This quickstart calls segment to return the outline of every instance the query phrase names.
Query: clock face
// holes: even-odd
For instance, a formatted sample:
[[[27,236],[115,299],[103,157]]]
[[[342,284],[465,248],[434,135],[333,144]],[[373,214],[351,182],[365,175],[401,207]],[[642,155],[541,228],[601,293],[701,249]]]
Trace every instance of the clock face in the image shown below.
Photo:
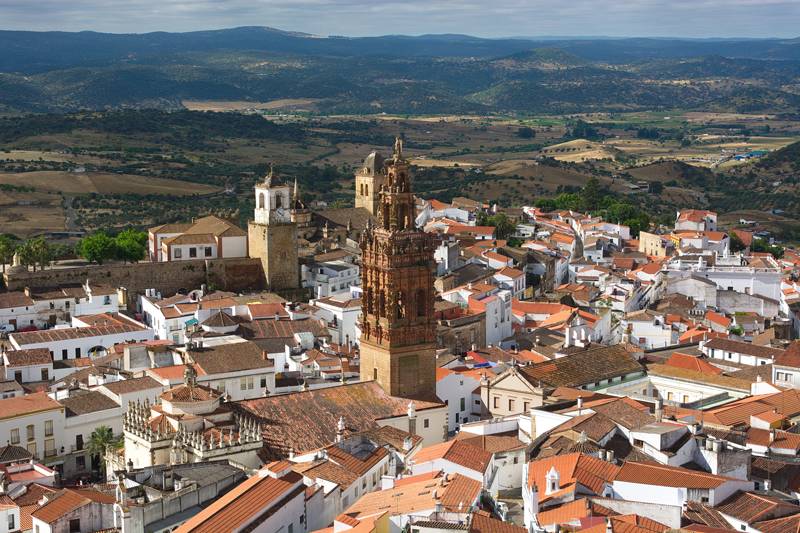
[[[285,216],[284,210],[282,208],[278,208],[276,211],[276,216],[279,221],[283,221]]]

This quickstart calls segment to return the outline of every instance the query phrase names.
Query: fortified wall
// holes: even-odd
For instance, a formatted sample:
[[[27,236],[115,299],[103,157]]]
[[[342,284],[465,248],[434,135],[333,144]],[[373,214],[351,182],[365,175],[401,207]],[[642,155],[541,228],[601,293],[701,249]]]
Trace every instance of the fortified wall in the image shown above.
[[[19,274],[5,274],[4,279],[9,290],[22,290],[27,286],[53,286],[63,283],[85,283],[88,278],[91,283],[102,284],[125,288],[130,296],[127,304],[135,307],[136,299],[134,295],[147,289],[155,288],[165,296],[200,288],[202,284],[216,284],[219,289],[238,293],[265,289],[266,281],[261,262],[259,258],[230,258],[224,259],[186,261],[83,266],[71,268],[57,268]]]

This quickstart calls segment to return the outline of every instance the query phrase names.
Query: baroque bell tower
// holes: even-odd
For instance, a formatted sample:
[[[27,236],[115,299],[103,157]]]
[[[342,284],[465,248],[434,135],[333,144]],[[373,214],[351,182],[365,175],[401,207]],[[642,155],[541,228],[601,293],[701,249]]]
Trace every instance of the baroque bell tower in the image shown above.
[[[385,177],[380,189],[380,227],[368,226],[359,243],[362,252],[361,271],[363,286],[361,328],[361,354],[360,377],[362,381],[375,380],[389,395],[400,396],[435,390],[435,365],[436,349],[435,336],[433,271],[435,247],[432,238],[415,225],[416,212],[414,195],[408,173],[408,165],[402,156],[402,140],[396,139],[394,159],[384,161]]]

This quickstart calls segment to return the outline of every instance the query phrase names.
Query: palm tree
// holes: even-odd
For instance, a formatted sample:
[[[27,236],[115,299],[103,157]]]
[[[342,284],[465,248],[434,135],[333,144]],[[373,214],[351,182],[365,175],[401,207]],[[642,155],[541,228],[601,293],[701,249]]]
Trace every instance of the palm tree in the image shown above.
[[[329,206],[329,208],[333,210],[340,209],[343,207],[342,203],[340,199],[335,199]]]
[[[37,258],[39,261],[40,269],[44,270],[46,266],[50,266],[50,260],[52,256],[52,252],[50,244],[42,237],[31,239],[27,242],[29,242],[32,248],[35,257],[34,262],[34,271],[35,269],[35,262]]]
[[[34,273],[36,270],[36,253],[30,241],[16,247],[16,252],[19,254],[21,263],[27,267],[32,264]]]
[[[93,431],[87,446],[87,450],[93,455],[100,454],[100,464],[103,472],[103,479],[105,479],[106,454],[111,450],[116,450],[122,448],[123,444],[119,437],[115,436],[112,429],[107,426],[100,426]]]
[[[14,242],[10,237],[6,235],[2,235],[0,238],[0,262],[2,262],[3,272],[5,272],[5,267],[6,263],[10,263],[12,261],[15,251],[16,246]]]
[[[507,216],[506,214],[501,212],[492,217],[497,234],[497,238],[502,239],[514,234],[515,230],[515,225],[512,219]]]

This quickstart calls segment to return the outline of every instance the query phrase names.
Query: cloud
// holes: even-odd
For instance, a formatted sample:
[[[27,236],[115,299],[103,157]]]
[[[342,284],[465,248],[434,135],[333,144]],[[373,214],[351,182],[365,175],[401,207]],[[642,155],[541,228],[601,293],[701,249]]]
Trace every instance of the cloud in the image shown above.
[[[393,34],[461,33],[490,38],[526,35],[594,35],[644,37],[740,37],[757,38],[776,37],[791,38],[797,36],[800,17],[800,3],[795,0],[675,0],[620,0],[608,3],[586,0],[564,2],[537,0],[463,0],[408,0],[403,2],[380,0],[128,0],[121,2],[90,0],[0,0],[0,30],[77,31],[87,30],[115,33],[179,32],[247,26],[263,26],[322,35],[371,36]]]

